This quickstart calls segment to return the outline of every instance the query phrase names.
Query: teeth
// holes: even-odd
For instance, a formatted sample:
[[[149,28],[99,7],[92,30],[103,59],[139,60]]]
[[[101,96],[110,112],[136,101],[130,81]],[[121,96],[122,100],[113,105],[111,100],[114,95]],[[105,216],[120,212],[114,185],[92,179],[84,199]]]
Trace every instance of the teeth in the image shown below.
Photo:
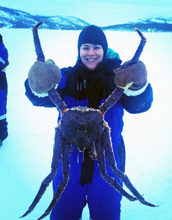
[[[86,59],[89,61],[95,61],[97,59]]]

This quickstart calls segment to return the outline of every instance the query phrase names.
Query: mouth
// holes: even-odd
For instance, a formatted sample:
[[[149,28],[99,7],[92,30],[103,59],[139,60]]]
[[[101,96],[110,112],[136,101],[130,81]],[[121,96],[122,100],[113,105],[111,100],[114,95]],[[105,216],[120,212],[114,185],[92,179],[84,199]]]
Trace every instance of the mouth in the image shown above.
[[[87,58],[85,59],[89,62],[93,62],[97,60],[97,58]]]

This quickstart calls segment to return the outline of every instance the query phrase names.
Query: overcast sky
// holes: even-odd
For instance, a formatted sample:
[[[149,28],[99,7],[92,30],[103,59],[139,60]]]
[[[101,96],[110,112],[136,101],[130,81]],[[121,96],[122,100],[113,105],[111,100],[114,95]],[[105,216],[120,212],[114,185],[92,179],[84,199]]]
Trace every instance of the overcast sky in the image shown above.
[[[35,15],[45,15],[49,16],[58,15],[65,15],[74,16],[84,20],[86,22],[98,25],[108,25],[117,23],[122,21],[125,17],[131,19],[143,18],[146,14],[150,15],[151,14],[159,14],[167,12],[172,12],[172,0],[152,0],[154,1],[148,0],[32,0],[1,0],[0,6],[21,10],[29,13]],[[120,6],[123,5],[123,7]]]

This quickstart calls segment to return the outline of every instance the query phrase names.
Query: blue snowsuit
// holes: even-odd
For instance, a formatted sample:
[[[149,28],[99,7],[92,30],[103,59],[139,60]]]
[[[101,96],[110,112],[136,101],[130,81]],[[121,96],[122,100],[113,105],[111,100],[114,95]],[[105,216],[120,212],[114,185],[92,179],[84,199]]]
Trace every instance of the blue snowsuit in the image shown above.
[[[2,141],[6,138],[8,134],[7,127],[7,122],[6,118],[7,108],[6,109],[7,103],[7,81],[5,72],[5,68],[8,64],[8,52],[4,44],[2,43],[0,43],[0,140]]]
[[[81,173],[83,158],[83,154],[75,148],[70,156],[70,178],[66,188],[58,202],[52,211],[50,219],[53,220],[79,220],[86,202],[87,200],[91,219],[96,220],[120,220],[120,203],[122,196],[101,177],[97,162],[95,160],[93,177],[90,183],[81,184]],[[100,106],[116,87],[114,83],[114,76],[113,69],[119,67],[122,61],[118,57],[113,59],[108,58],[101,62],[95,70],[91,71],[85,68],[81,61],[78,60],[75,66],[61,69],[62,78],[57,89],[60,95],[67,105],[68,109],[75,106],[86,106],[96,108]],[[125,164],[124,153],[122,132],[123,128],[123,119],[124,109],[131,113],[140,113],[146,111],[150,108],[152,101],[152,89],[150,84],[148,84],[145,90],[140,95],[134,96],[128,96],[123,94],[119,101],[110,109],[109,109],[105,115],[105,119],[108,123],[111,129],[111,135],[114,152],[118,168],[124,170]],[[53,107],[55,105],[50,101],[49,97],[41,98],[36,97],[32,92],[28,84],[28,79],[25,83],[26,91],[26,95],[35,106]],[[53,182],[53,186],[54,194],[63,177],[62,170],[62,164],[61,162],[59,168]],[[106,160],[107,174],[108,174],[116,179],[121,186],[123,185],[118,178],[114,175]],[[58,120],[60,120],[60,115]]]

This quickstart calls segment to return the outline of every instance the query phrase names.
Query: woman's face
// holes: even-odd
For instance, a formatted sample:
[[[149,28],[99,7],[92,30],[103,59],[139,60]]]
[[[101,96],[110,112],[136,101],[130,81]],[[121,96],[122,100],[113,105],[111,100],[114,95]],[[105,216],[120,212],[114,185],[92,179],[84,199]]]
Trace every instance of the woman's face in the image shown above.
[[[86,67],[91,70],[95,70],[97,66],[103,59],[104,52],[103,49],[101,45],[98,45],[87,43],[83,44],[82,44],[80,48],[80,56],[81,60]]]

